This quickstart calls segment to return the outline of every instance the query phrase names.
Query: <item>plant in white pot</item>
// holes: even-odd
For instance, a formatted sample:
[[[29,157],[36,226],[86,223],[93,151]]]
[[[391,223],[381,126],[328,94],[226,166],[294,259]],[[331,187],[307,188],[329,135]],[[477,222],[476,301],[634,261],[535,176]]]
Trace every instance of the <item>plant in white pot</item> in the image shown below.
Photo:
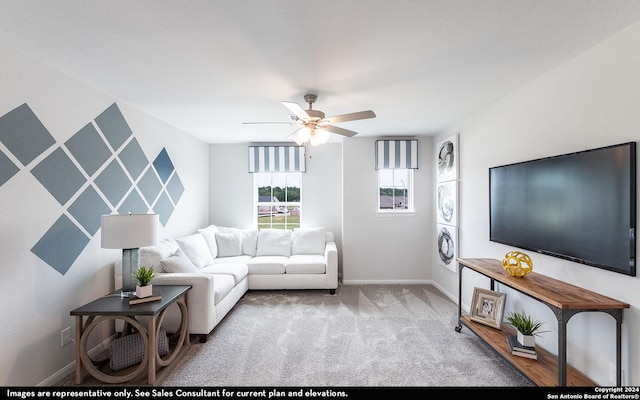
[[[517,333],[517,340],[523,345],[529,347],[535,347],[535,336],[541,336],[539,335],[548,331],[540,331],[543,324],[543,322],[535,320],[524,312],[510,312],[506,318],[508,323],[516,329]]]
[[[152,286],[151,281],[156,275],[156,274],[152,266],[140,266],[132,275],[135,281],[137,281],[136,292],[136,296],[140,298],[148,297],[152,295]]]

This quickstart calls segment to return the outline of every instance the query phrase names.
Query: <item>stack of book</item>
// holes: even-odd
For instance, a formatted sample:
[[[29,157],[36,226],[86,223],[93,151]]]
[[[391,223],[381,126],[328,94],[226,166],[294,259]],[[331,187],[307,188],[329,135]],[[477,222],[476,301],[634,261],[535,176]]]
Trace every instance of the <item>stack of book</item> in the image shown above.
[[[533,359],[537,359],[537,355],[535,347],[531,347],[522,345],[517,339],[516,335],[509,335],[507,339],[511,352],[514,355]]]
[[[153,296],[142,297],[144,298],[134,297],[129,300],[129,305],[133,305],[138,304],[150,302],[161,300],[161,295],[151,295]]]

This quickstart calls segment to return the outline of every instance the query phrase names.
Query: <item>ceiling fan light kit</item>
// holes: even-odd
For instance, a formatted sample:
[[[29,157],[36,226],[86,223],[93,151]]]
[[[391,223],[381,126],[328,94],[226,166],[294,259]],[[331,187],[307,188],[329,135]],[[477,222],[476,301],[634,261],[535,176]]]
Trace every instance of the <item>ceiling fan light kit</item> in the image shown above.
[[[308,104],[309,108],[305,110],[295,102],[282,101],[282,104],[290,110],[294,115],[289,115],[291,122],[245,122],[245,124],[275,124],[302,125],[289,136],[299,145],[305,145],[308,143],[312,146],[316,146],[327,142],[332,133],[347,137],[355,136],[357,132],[331,125],[329,124],[358,120],[372,118],[376,116],[374,112],[370,110],[338,115],[331,117],[325,118],[325,113],[321,111],[313,109],[313,103],[317,100],[317,95],[313,94],[307,94],[303,97]]]

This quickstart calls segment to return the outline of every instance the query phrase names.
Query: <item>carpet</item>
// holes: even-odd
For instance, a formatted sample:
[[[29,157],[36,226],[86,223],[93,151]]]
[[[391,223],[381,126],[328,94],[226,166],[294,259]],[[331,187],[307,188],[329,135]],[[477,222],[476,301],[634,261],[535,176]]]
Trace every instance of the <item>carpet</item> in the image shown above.
[[[341,285],[334,296],[320,290],[249,291],[211,333],[206,343],[195,342],[176,368],[162,382],[161,386],[272,386],[379,387],[383,386],[448,387],[519,387],[533,385],[465,327],[459,334],[454,329],[457,323],[457,305],[431,285]]]

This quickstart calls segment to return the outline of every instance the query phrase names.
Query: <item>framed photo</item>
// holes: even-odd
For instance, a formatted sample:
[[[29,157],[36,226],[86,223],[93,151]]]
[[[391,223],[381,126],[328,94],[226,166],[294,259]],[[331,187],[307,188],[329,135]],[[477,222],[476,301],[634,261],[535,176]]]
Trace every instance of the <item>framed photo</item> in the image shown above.
[[[476,287],[474,290],[470,313],[470,319],[477,322],[499,329],[500,329],[503,317],[506,294]]]

